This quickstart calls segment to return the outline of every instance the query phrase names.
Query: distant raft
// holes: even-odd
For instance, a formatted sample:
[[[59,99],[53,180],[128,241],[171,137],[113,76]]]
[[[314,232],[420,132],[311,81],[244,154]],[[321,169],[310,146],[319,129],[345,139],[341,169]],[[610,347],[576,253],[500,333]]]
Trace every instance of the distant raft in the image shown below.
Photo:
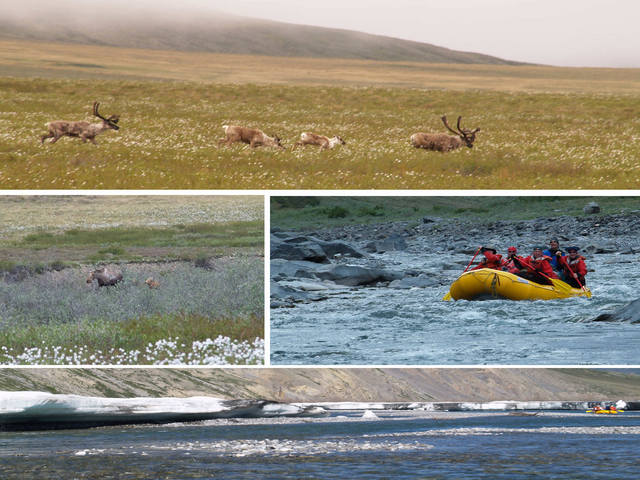
[[[586,413],[603,414],[618,414],[624,412],[621,410],[608,410],[603,409],[599,410],[586,410]]]
[[[520,300],[549,300],[573,297],[584,297],[591,298],[591,293],[588,288],[580,289],[574,288],[562,281],[554,279],[552,285],[542,285],[507,272],[490,269],[479,269],[463,273],[451,286],[449,294],[445,295],[444,299],[467,300],[499,299]]]

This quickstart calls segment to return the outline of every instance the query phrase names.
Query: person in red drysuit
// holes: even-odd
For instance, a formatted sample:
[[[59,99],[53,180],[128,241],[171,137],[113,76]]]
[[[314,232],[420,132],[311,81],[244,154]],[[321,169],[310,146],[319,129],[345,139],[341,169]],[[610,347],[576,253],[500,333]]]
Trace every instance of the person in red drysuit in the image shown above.
[[[585,284],[585,277],[587,273],[587,269],[584,257],[578,255],[579,247],[567,247],[568,256],[564,257],[558,257],[559,261],[563,268],[563,274],[562,279],[574,288],[582,288]]]
[[[481,252],[485,257],[478,265],[471,269],[472,270],[487,268],[492,269],[501,270],[503,264],[502,255],[497,254],[497,250],[492,247],[482,247]]]
[[[537,283],[544,284],[550,284],[549,278],[557,279],[559,278],[552,268],[550,262],[551,258],[542,253],[542,247],[535,246],[531,255],[525,258],[521,262],[528,271],[525,277]]]
[[[519,273],[521,268],[516,262],[517,252],[517,248],[514,246],[509,246],[507,252],[508,252],[507,259],[504,261],[502,269],[510,273],[517,274]]]

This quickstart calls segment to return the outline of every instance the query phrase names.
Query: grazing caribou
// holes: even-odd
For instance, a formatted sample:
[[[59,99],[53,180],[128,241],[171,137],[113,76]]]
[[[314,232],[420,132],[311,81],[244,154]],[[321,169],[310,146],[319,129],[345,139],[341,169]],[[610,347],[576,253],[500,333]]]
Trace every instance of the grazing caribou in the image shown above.
[[[319,146],[323,149],[331,149],[338,145],[345,145],[346,143],[341,137],[337,136],[330,138],[326,136],[320,135],[315,134],[310,132],[305,132],[300,135],[300,140],[294,146],[315,145]]]
[[[49,131],[48,134],[41,137],[41,144],[47,139],[52,138],[51,143],[57,142],[62,136],[77,137],[81,138],[83,142],[90,141],[96,145],[95,137],[99,134],[107,130],[120,130],[117,124],[119,120],[119,115],[112,115],[106,118],[101,115],[98,110],[100,103],[94,101],[93,108],[93,115],[101,119],[101,123],[90,123],[86,121],[53,121],[45,124]]]
[[[225,143],[228,145],[235,142],[239,142],[248,143],[253,148],[261,145],[284,149],[278,136],[270,137],[260,130],[256,129],[239,126],[222,125],[226,135],[226,137],[219,140],[218,144]]]
[[[121,272],[110,269],[105,267],[91,271],[86,281],[89,284],[93,283],[93,279],[97,280],[99,287],[116,285],[118,283],[123,280],[123,276]]]
[[[145,282],[150,289],[154,289],[159,287],[160,283],[153,278],[154,277],[150,277],[146,279]]]
[[[454,136],[443,133],[415,133],[410,137],[412,145],[417,148],[423,148],[429,150],[444,152],[454,150],[464,145],[469,148],[473,147],[476,133],[480,131],[480,127],[473,130],[462,129],[460,125],[462,116],[459,116],[457,122],[457,131],[453,130],[448,124],[445,115],[441,119],[447,129],[456,135]]]

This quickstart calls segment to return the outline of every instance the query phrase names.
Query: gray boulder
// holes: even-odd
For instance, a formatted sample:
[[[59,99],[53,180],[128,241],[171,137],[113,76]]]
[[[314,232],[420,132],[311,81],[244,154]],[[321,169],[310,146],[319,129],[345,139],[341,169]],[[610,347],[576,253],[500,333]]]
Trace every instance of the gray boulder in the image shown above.
[[[436,278],[434,276],[421,274],[423,275],[415,277],[407,277],[397,280],[392,281],[389,285],[390,288],[400,289],[421,288],[431,287],[440,284],[440,281]]]
[[[285,241],[283,242],[271,243],[271,252],[270,257],[291,260],[301,260],[319,263],[328,263],[329,261],[326,253],[321,246],[316,243],[309,242],[299,243],[289,243]]]
[[[270,264],[271,278],[275,280],[287,278],[314,278],[316,277],[315,273],[319,266],[317,263],[306,261],[293,261],[282,259],[271,259]]]
[[[337,265],[333,264],[324,266],[318,269],[316,273],[317,277],[325,280],[329,280],[341,285],[351,286],[364,285],[370,285],[379,282],[389,282],[403,277],[399,272],[391,271],[380,269],[349,265]]]
[[[349,256],[355,258],[362,258],[365,254],[357,249],[346,243],[341,241],[325,241],[309,235],[296,235],[283,238],[271,235],[271,258],[283,258],[293,260],[304,260],[313,261],[319,263],[328,263],[328,259],[338,255]]]
[[[595,202],[590,202],[584,207],[583,208],[583,212],[586,214],[591,214],[600,213],[601,210],[599,205]]]
[[[611,313],[601,314],[592,321],[605,322],[619,322],[640,323],[640,299],[636,299],[625,306]]]
[[[365,249],[367,252],[376,253],[383,253],[389,251],[405,251],[408,247],[407,243],[404,237],[398,234],[394,234],[380,240],[378,241],[373,241],[366,244]]]
[[[391,251],[402,251],[407,249],[407,243],[405,239],[400,235],[395,234],[388,237],[383,240],[376,245],[378,252]]]
[[[288,286],[282,286],[275,282],[270,282],[270,289],[271,305],[274,307],[281,307],[289,305],[292,303],[300,303],[324,300],[328,298],[325,294],[315,292],[297,290]]]
[[[323,249],[329,257],[333,257],[337,255],[349,256],[353,258],[361,258],[365,256],[365,254],[359,250],[351,246],[344,242],[338,241],[323,241],[319,240],[318,243]]]

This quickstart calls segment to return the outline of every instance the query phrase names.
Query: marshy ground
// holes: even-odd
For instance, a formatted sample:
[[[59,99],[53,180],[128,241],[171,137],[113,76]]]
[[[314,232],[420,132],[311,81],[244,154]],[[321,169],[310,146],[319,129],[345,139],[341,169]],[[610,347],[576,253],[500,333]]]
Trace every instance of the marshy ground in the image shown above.
[[[0,202],[12,221],[1,231],[0,262],[0,362],[12,364],[151,364],[155,363],[194,364],[262,363],[264,330],[263,271],[263,218],[261,197],[105,197],[63,196],[57,197],[3,197]],[[104,263],[121,271],[125,280],[114,286],[101,288],[85,281],[90,270]],[[144,282],[150,276],[160,285],[152,290]]]

